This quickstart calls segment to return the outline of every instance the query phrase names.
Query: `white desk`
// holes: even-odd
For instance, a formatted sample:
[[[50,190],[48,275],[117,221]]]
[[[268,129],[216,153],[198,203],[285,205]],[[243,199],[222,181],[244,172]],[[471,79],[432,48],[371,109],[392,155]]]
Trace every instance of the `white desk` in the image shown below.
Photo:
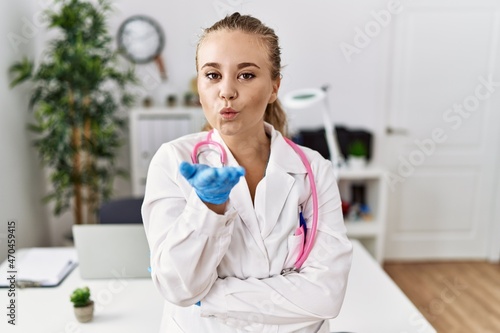
[[[156,291],[151,279],[89,279],[83,280],[80,276],[79,270],[77,266],[58,287],[16,289],[17,295],[17,323],[15,327],[7,324],[6,308],[8,300],[6,289],[0,289],[0,321],[0,332],[26,333],[157,333],[160,327],[160,323],[163,307],[163,301],[161,297]],[[91,291],[91,297],[95,303],[94,319],[90,323],[80,324],[74,316],[73,305],[70,301],[70,296],[74,288],[88,286]],[[20,259],[23,251],[18,250],[17,254]]]
[[[351,240],[353,244],[353,259],[344,304],[338,317],[330,321],[330,331],[335,332],[374,333],[437,333],[434,329],[400,289],[390,278],[375,260],[357,240]]]
[[[159,329],[163,304],[150,279],[141,279],[81,280],[78,267],[56,288],[37,288],[17,289],[17,323],[16,327],[7,324],[6,307],[8,301],[6,289],[0,289],[1,319],[0,332],[75,333],[138,333],[156,333]],[[435,331],[406,297],[362,246],[353,239],[354,255],[345,302],[339,317],[331,321],[331,332],[382,333],[435,333]],[[74,317],[72,304],[69,300],[70,295],[76,287],[89,286],[96,305],[94,321],[83,324],[78,323]],[[21,250],[17,253],[21,255]]]

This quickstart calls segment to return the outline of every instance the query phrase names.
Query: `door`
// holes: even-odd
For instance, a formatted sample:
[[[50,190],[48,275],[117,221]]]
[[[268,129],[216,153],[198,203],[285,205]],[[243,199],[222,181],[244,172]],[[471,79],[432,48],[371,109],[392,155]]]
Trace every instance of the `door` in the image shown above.
[[[494,225],[495,186],[499,165],[497,156],[500,150],[500,63],[499,45],[500,31],[500,3],[493,1],[439,1],[409,2],[395,20],[388,90],[387,118],[388,122],[384,159],[388,172],[388,221],[386,243],[386,259],[488,258],[493,239],[488,232],[499,229]]]

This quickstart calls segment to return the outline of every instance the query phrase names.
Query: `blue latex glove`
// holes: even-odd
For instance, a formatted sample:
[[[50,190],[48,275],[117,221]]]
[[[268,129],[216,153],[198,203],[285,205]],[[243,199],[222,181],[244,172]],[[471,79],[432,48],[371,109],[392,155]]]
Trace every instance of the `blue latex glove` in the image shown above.
[[[180,172],[194,188],[197,194],[202,201],[213,204],[221,204],[227,201],[231,190],[238,182],[241,176],[245,175],[245,171],[243,167],[224,167],[216,168],[201,164],[191,164],[186,162],[182,162],[179,168]]]

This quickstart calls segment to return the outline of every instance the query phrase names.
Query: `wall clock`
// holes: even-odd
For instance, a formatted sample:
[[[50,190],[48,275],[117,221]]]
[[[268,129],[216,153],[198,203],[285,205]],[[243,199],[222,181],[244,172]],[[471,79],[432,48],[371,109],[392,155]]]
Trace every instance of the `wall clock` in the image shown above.
[[[118,32],[117,37],[119,52],[132,62],[138,64],[144,64],[154,61],[158,66],[162,79],[167,79],[166,70],[161,55],[165,45],[165,38],[162,27],[152,18],[144,15],[134,15],[125,20],[120,26]]]

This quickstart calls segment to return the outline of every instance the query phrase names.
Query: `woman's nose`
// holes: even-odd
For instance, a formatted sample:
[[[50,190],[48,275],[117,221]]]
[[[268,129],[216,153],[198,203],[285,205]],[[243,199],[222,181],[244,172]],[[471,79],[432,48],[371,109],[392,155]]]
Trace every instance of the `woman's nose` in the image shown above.
[[[221,87],[220,92],[219,94],[220,98],[227,100],[232,100],[236,98],[237,96],[237,90],[233,81],[226,79],[221,83]]]

